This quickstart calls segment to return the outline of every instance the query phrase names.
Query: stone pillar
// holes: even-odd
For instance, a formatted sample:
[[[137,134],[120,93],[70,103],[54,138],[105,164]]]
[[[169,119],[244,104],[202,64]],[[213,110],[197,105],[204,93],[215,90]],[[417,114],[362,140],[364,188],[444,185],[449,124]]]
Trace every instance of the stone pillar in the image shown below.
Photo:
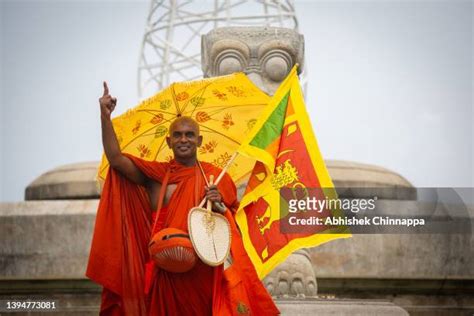
[[[223,27],[214,29],[202,37],[201,55],[203,75],[207,77],[221,76],[236,72],[242,71],[263,91],[270,95],[273,94],[295,64],[299,63],[298,74],[302,72],[304,65],[304,36],[291,29],[272,27]]]

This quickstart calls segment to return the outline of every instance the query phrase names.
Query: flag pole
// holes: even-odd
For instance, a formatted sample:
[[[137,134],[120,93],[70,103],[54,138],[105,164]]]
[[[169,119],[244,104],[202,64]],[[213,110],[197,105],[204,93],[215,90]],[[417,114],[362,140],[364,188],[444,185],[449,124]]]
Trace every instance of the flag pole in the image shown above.
[[[227,171],[230,166],[238,155],[238,154],[237,150],[231,157],[224,168],[223,168],[221,172],[214,183],[214,185],[216,185],[217,186],[224,175]],[[206,201],[206,200],[205,196],[198,207],[202,208],[204,205]]]

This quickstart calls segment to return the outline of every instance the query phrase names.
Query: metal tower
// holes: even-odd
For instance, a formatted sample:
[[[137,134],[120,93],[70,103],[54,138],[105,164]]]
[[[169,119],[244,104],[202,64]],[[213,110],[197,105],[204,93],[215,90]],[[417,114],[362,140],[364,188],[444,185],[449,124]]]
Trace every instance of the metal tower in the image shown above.
[[[138,93],[140,98],[150,95],[176,81],[192,80],[202,76],[200,53],[200,36],[214,28],[224,26],[270,26],[291,28],[298,31],[298,23],[292,1],[288,0],[206,0],[202,1],[182,0],[151,0],[150,10],[147,20],[147,24],[142,44],[138,69]]]

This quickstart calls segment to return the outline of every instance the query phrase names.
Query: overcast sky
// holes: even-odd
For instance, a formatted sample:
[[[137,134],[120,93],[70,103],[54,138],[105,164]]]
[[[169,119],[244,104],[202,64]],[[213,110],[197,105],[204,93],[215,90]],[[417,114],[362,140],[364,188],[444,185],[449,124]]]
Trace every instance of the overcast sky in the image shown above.
[[[474,187],[473,165],[472,24],[472,1],[297,1],[295,5],[302,33],[306,41],[306,64],[308,75],[307,106],[323,156],[327,159],[340,159],[372,164],[388,168],[401,174],[417,187]],[[139,51],[149,7],[149,1],[1,1],[1,74],[0,201],[18,201],[23,199],[25,187],[41,174],[58,166],[76,162],[99,160],[101,153],[99,110],[97,100],[102,92],[101,82],[107,79],[112,94],[118,98],[117,115],[137,104],[137,70]]]

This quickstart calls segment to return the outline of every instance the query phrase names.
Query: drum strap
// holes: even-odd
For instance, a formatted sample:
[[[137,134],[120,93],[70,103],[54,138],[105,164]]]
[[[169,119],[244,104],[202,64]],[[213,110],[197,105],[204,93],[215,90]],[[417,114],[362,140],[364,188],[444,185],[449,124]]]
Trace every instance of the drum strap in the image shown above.
[[[207,186],[209,186],[209,183],[206,176],[202,166],[200,162],[198,160],[197,163],[198,165],[202,175],[205,181]]]
[[[159,195],[158,197],[156,215],[152,230],[151,231],[152,236],[150,237],[152,238],[158,221],[161,209],[163,205],[164,198],[170,175],[170,168],[168,168],[161,184]]]

